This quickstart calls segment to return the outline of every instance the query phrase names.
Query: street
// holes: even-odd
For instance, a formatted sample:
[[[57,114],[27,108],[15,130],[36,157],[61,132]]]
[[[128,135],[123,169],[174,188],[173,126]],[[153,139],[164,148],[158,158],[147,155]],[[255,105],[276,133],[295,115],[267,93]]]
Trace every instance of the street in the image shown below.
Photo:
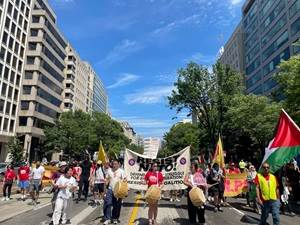
[[[0,225],[46,225],[50,224],[52,212],[50,202],[51,196],[45,193],[41,194],[40,204],[35,208],[27,204],[31,201],[29,200],[23,202],[17,201],[15,197],[19,196],[15,194],[10,202],[0,202],[0,208],[1,212],[0,219]],[[223,207],[224,212],[213,213],[213,207],[209,204],[207,205],[206,216],[206,221],[207,225],[228,225],[251,224],[258,224],[259,220],[259,216],[246,207],[244,199],[236,198],[229,198],[228,202],[231,206]],[[144,225],[148,224],[147,214],[148,210],[143,201],[135,191],[131,191],[129,196],[124,200],[120,220],[122,225]],[[158,215],[158,224],[163,225],[176,224],[187,225],[189,224],[185,197],[183,197],[180,202],[171,202],[167,199],[160,201]],[[73,201],[70,214],[71,224],[90,225],[98,225],[103,224],[100,222],[102,214],[102,207],[100,206],[94,208],[90,206],[88,201],[77,204]],[[281,224],[286,225],[300,224],[300,215],[292,217],[281,215]],[[269,220],[269,224],[272,224],[270,216]]]

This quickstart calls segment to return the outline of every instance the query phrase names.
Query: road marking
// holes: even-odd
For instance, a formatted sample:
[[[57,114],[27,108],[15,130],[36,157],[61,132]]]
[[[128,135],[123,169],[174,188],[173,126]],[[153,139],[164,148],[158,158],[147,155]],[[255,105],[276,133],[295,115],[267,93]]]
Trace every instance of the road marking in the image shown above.
[[[82,221],[88,216],[95,210],[98,208],[96,207],[94,207],[94,208],[90,206],[89,206],[86,208],[78,214],[75,217],[71,218],[71,223],[72,225],[76,225],[80,223]]]
[[[33,210],[38,210],[50,205],[51,205],[51,202],[41,205],[37,206],[38,207],[33,207]]]
[[[232,209],[237,212],[240,216],[246,216],[244,215],[246,214],[241,211],[231,206],[230,205],[230,209]]]
[[[142,196],[140,195],[142,194],[138,194],[136,195],[136,199],[131,215],[129,219],[128,225],[134,225],[137,215],[139,207],[138,207],[140,202],[142,201],[140,200]]]

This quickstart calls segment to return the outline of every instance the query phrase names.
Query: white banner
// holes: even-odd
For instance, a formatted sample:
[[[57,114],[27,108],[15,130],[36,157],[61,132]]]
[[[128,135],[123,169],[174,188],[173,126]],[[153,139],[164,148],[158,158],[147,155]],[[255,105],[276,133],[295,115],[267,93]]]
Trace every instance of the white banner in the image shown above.
[[[151,167],[154,162],[158,164],[158,168],[162,173],[164,177],[164,185],[162,190],[177,190],[186,189],[186,187],[183,183],[184,177],[188,174],[190,165],[190,147],[186,147],[186,148],[179,152],[169,157],[165,158],[152,159],[148,157],[134,152],[128,149],[126,149],[124,161],[124,166],[125,172],[128,182],[129,188],[139,190],[146,190],[148,186],[144,184],[144,177],[147,172]]]

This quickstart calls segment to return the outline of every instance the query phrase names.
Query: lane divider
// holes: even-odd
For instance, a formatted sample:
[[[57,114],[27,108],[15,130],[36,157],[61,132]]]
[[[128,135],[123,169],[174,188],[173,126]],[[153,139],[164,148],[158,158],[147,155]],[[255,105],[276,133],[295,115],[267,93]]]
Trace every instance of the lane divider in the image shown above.
[[[138,212],[139,206],[140,201],[141,203],[141,196],[142,198],[141,194],[137,194],[136,197],[136,198],[133,209],[132,210],[129,220],[128,225],[134,225]]]

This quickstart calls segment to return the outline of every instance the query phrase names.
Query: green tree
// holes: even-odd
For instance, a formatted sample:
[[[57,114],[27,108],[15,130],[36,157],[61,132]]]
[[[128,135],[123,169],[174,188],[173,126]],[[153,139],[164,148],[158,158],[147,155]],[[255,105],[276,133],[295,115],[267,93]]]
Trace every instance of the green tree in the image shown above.
[[[184,68],[178,70],[178,76],[177,80],[174,84],[175,88],[168,98],[171,109],[174,108],[179,112],[183,109],[188,109],[191,114],[196,113],[199,123],[199,129],[205,131],[205,136],[207,137],[210,148],[214,147],[218,133],[222,133],[224,119],[224,115],[231,104],[231,97],[236,94],[240,94],[243,89],[241,75],[235,72],[228,67],[222,65],[218,62],[213,67],[213,72],[211,72],[204,66],[191,62]]]
[[[24,159],[23,156],[24,151],[23,146],[19,139],[16,137],[12,137],[14,138],[11,138],[8,144],[8,147],[9,157],[13,164],[19,163],[20,162]]]
[[[250,137],[253,143],[252,144],[260,148],[262,155],[265,148],[273,137],[273,133],[278,120],[281,107],[281,104],[273,102],[270,102],[270,99],[264,96],[258,96],[251,94],[249,95],[236,95],[232,100],[232,105],[228,110],[226,114],[227,125],[234,129],[241,131],[240,136],[245,135]]]
[[[134,144],[130,144],[128,147],[129,149],[137,153],[142,154],[143,154],[144,150],[145,149],[141,146],[136,145]]]
[[[284,107],[292,117],[299,125],[300,121],[300,55],[297,55],[292,57],[287,61],[282,62],[279,67],[279,73],[275,74],[275,78],[280,85],[281,89],[279,90],[282,90],[285,98],[284,101]]]
[[[180,124],[175,124],[170,130],[169,132],[165,134],[164,139],[165,143],[165,147],[160,154],[161,155],[165,155],[166,156],[174,154],[178,152],[188,146],[191,145],[191,155],[197,155],[199,152],[199,138],[198,140],[199,134],[198,127],[195,125],[188,123],[178,123]]]

